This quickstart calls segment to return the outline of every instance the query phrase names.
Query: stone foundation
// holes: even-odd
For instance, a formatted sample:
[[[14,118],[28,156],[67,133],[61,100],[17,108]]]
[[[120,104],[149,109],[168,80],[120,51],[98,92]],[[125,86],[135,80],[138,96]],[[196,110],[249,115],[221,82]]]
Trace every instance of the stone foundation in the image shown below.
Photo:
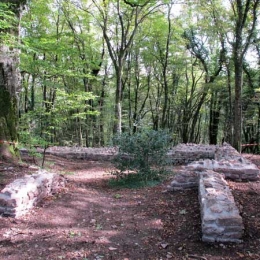
[[[178,145],[174,147],[170,150],[169,151],[167,155],[169,156],[173,165],[185,165],[192,162],[205,159],[214,159],[215,157],[216,146],[215,145],[193,144],[178,144]]]
[[[45,154],[48,154],[68,159],[76,159],[85,160],[102,161],[100,160],[106,161],[110,161],[114,158],[118,151],[117,148],[112,147],[100,148],[75,147],[69,147],[67,146],[63,147],[53,146],[55,147],[50,147],[46,149]],[[24,148],[23,147],[20,151],[22,156],[27,156],[28,154],[28,150]],[[41,148],[37,148],[37,152],[42,153],[45,151]]]
[[[60,175],[46,172],[47,171],[39,171],[38,173],[31,175],[25,176],[24,178],[18,179],[14,181],[8,185],[1,191],[0,196],[0,214],[4,216],[18,217],[28,212],[32,208],[45,198],[49,196],[57,193],[65,187],[66,181],[64,177]]]
[[[218,161],[214,160],[210,160],[206,159],[208,160],[194,162],[188,165],[187,167],[193,171],[197,171],[212,170],[219,173],[224,173],[225,177],[234,181],[255,181],[259,180],[260,175],[259,174],[259,170],[257,166],[248,161],[244,160],[224,160]]]
[[[184,167],[183,170],[178,171],[174,177],[174,178],[170,185],[167,187],[169,191],[174,191],[188,189],[196,189],[198,188],[199,180],[199,173],[195,171],[186,170]]]
[[[242,221],[242,219],[240,215],[232,194],[226,182],[221,174],[216,173],[212,171],[205,171],[200,174],[199,187],[199,198],[201,211],[202,231],[202,241],[207,242],[241,242],[244,227]]]
[[[181,145],[176,148],[178,156],[175,161],[177,165],[181,161],[186,163],[197,157],[204,157],[185,166],[177,173],[167,189],[172,191],[195,188],[199,189],[199,198],[201,211],[202,229],[202,240],[206,242],[240,242],[243,234],[243,226],[242,219],[235,204],[233,196],[224,177],[236,181],[256,181],[260,179],[260,175],[258,167],[249,161],[245,159],[232,147],[226,143],[222,146],[215,146],[215,151],[213,147],[202,145],[199,150],[197,145]],[[208,152],[209,157],[205,158]],[[197,152],[197,155],[193,155]]]

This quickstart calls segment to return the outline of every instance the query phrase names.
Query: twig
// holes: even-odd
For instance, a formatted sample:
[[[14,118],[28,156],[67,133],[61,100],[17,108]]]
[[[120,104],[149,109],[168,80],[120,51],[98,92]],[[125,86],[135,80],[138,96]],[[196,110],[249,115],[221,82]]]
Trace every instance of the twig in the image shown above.
[[[207,260],[207,258],[205,257],[194,255],[188,255],[189,258],[197,259],[202,260]]]

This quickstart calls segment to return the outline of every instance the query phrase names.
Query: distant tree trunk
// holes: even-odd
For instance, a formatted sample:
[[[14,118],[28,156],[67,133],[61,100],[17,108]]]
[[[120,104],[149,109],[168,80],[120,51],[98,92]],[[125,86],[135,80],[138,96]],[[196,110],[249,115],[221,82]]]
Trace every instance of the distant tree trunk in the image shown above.
[[[210,104],[210,113],[209,132],[209,143],[212,144],[216,145],[217,143],[218,135],[218,131],[220,118],[221,103],[219,95],[218,97],[218,92],[214,92],[216,93],[212,93]]]

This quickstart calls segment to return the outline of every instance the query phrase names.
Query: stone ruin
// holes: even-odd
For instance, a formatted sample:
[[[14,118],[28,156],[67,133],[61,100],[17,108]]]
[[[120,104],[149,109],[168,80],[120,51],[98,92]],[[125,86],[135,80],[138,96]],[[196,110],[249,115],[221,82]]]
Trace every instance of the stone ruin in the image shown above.
[[[40,202],[45,198],[49,196],[53,195],[59,192],[65,188],[66,181],[64,177],[60,175],[48,172],[43,170],[39,170],[39,172],[31,175],[28,175],[22,178],[17,179],[5,187],[0,193],[0,215],[11,217],[19,217],[26,213]]]
[[[248,160],[243,158],[235,149],[225,142],[224,144],[217,146],[213,145],[179,144],[169,151],[167,155],[173,165],[183,165],[181,170],[177,172],[168,188],[170,191],[174,191],[195,188],[199,190],[199,198],[201,214],[202,230],[202,241],[207,242],[241,242],[244,228],[242,219],[240,215],[233,196],[225,179],[230,179],[234,181],[258,181],[260,178],[259,169]],[[55,175],[37,174],[16,181],[7,186],[0,194],[0,213],[9,216],[19,216],[36,204],[43,198],[54,192],[64,186],[64,179]],[[111,160],[117,152],[117,148],[89,148],[53,147],[47,149],[47,153],[70,159]]]
[[[208,145],[188,144],[180,144],[176,146],[169,150],[168,155],[170,157],[172,164],[177,165],[185,165],[192,162],[207,159],[215,159],[216,147],[215,145]]]
[[[181,144],[175,147],[168,154],[173,157],[173,164],[186,164],[175,176],[168,188],[171,191],[181,190],[194,188],[198,188],[199,192],[199,198],[201,214],[202,230],[202,241],[207,242],[241,242],[243,234],[244,226],[233,196],[225,179],[230,179],[234,181],[259,181],[260,175],[258,167],[249,161],[245,159],[232,147],[225,142],[222,146],[199,145],[191,144]],[[197,162],[195,158],[199,159]]]
[[[68,159],[75,159],[88,160],[99,161],[101,160],[106,161],[110,161],[114,158],[118,151],[119,150],[115,147],[92,148],[90,147],[73,147],[63,146],[65,147],[58,146],[54,146],[46,149],[45,153],[48,155],[52,155]],[[24,155],[28,155],[28,150],[26,149],[20,149],[21,154]],[[45,151],[41,148],[37,148],[37,152],[42,153]]]

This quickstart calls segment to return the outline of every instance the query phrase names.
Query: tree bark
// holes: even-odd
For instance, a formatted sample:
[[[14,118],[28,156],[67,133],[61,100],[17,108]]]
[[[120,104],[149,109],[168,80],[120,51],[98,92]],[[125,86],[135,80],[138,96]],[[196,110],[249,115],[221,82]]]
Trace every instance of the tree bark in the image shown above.
[[[257,10],[259,6],[259,0],[249,0],[245,1],[239,0],[234,0],[232,4],[235,16],[235,40],[232,46],[233,48],[233,57],[235,77],[235,89],[234,112],[234,139],[233,144],[234,148],[241,152],[242,127],[242,96],[243,74],[243,62],[244,58],[252,39],[256,27],[257,15]],[[246,35],[243,33],[246,31]],[[243,43],[243,38],[245,39]]]
[[[17,132],[18,114],[17,105],[18,95],[20,88],[20,75],[18,67],[19,63],[19,52],[15,49],[10,48],[2,43],[0,43],[0,139],[6,141],[17,141]],[[20,17],[22,5],[26,1],[13,1],[2,0],[3,3],[12,4],[10,8],[15,14],[19,19]],[[19,32],[19,23],[16,27],[6,31],[6,33],[11,33],[18,37]]]
[[[15,142],[17,141],[18,111],[17,105],[18,95],[20,88],[20,80],[21,76],[18,68],[19,62],[19,51],[8,46],[3,43],[0,43],[0,156],[4,159],[11,159],[15,155],[17,150],[15,146]],[[11,0],[13,1],[2,0],[3,3],[10,4],[9,8],[17,17],[19,21],[23,3],[24,5],[26,1],[19,1]],[[18,22],[14,28],[6,29],[5,28],[4,32],[13,34],[18,37],[19,35],[19,23]],[[13,144],[13,146],[7,145],[8,144]],[[7,154],[11,156],[6,157]]]

